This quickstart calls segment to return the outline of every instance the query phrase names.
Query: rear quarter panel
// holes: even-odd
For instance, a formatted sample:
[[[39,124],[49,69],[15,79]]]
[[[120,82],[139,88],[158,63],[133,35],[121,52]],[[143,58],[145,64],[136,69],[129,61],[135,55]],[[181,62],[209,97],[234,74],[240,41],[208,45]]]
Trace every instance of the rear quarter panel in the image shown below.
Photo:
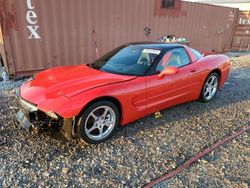
[[[202,78],[203,78],[202,83],[204,83],[207,77],[212,71],[217,70],[220,72],[220,77],[219,86],[220,88],[223,86],[227,79],[230,71],[230,67],[231,65],[230,60],[227,56],[223,55],[209,55],[207,56],[206,56],[197,61],[196,63],[198,63],[201,68],[201,74],[203,75]]]

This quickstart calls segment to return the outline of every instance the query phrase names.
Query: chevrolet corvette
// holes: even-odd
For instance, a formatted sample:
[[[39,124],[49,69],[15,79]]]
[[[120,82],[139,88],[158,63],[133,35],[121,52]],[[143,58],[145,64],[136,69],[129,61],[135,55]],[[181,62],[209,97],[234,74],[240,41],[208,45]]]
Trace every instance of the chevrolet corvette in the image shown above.
[[[112,136],[118,125],[124,125],[150,114],[178,104],[199,99],[204,102],[209,102],[215,97],[218,90],[227,80],[230,69],[230,61],[228,57],[224,55],[204,55],[194,49],[184,45],[178,44],[169,44],[157,42],[142,42],[138,43],[131,43],[123,45],[113,50],[90,64],[85,64],[70,66],[58,67],[43,71],[39,73],[20,87],[20,109],[17,113],[16,116],[21,125],[28,130],[33,130],[46,127],[59,131],[68,139],[79,138],[90,144],[96,144],[104,141],[108,139]]]

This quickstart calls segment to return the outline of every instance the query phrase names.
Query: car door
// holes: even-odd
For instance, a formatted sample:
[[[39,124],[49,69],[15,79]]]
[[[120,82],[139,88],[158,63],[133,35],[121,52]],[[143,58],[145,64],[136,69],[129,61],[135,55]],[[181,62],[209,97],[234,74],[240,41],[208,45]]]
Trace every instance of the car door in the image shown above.
[[[180,47],[167,51],[161,60],[158,64],[156,68],[156,74],[147,77],[146,93],[147,99],[147,105],[148,113],[150,113],[184,102],[193,100],[197,98],[197,93],[198,85],[199,81],[197,81],[197,66],[195,63],[191,63],[190,59],[186,51],[183,47]],[[166,68],[171,66],[178,67],[178,72],[171,75],[167,75],[163,77],[159,77],[159,73]]]

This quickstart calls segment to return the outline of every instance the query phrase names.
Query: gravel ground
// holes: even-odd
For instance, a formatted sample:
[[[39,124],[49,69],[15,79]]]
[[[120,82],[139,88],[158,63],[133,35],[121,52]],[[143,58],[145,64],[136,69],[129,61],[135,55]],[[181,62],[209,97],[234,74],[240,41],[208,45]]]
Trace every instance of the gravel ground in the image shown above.
[[[98,145],[88,145],[78,140],[68,142],[57,140],[47,134],[35,135],[31,136],[20,127],[14,116],[17,105],[17,100],[15,96],[22,81],[14,82],[0,83],[0,187],[25,187],[36,186],[65,187],[69,186],[80,187],[141,187],[158,177],[174,169],[184,162],[219,140],[244,126],[249,125],[250,89],[250,55],[245,55],[241,57],[236,57],[232,55],[233,67],[228,81],[212,102],[208,103],[201,103],[197,101],[181,105],[162,111],[163,118],[156,119],[152,116],[148,116],[123,128],[119,128],[112,139]],[[250,136],[248,132],[210,153],[176,176],[157,185],[154,187],[250,187]]]

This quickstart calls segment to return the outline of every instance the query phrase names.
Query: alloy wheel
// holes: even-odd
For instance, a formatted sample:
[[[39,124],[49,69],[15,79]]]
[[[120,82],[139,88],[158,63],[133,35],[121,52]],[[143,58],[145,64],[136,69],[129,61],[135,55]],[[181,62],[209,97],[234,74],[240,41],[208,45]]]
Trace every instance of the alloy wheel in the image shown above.
[[[99,106],[92,110],[89,114],[86,119],[84,128],[85,130],[86,135],[91,139],[96,141],[101,140],[108,136],[111,133],[115,126],[116,122],[116,116],[114,111],[111,107],[107,106]]]
[[[213,75],[211,75],[207,80],[205,84],[204,93],[204,98],[208,101],[212,99],[215,95],[217,91],[218,85],[218,80],[217,76]]]

